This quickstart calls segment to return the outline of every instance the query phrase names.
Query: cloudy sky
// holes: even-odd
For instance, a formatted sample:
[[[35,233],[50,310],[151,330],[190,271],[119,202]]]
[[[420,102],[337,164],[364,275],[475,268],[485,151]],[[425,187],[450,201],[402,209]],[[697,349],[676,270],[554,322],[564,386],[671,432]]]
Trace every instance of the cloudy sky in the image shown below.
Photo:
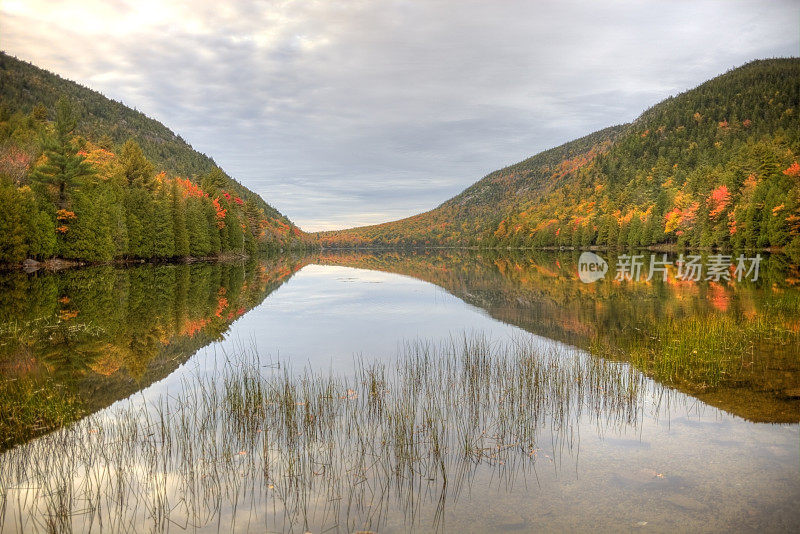
[[[799,55],[800,3],[796,1],[624,1],[320,0],[242,2],[121,0],[71,1],[0,0],[0,49],[90,87],[162,121],[306,230],[332,229],[388,221],[433,208],[489,172],[599,128],[629,121],[654,103],[754,58]]]

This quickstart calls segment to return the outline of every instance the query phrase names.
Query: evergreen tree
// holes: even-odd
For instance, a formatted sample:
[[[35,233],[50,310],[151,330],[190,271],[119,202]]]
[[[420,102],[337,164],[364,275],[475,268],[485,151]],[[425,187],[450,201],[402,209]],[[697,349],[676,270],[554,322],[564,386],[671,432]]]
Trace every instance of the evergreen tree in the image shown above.
[[[72,137],[76,126],[76,120],[71,106],[68,100],[62,96],[56,104],[56,119],[54,125],[54,136],[45,138],[43,145],[46,161],[31,173],[31,178],[53,185],[57,188],[57,205],[59,209],[67,209],[68,190],[75,186],[80,179],[93,175],[93,169],[78,152]]]
[[[20,204],[19,194],[15,186],[9,183],[0,182],[0,261],[7,262],[19,262],[26,258],[28,251],[26,236],[26,226],[25,215]]]
[[[204,257],[212,253],[210,231],[216,232],[216,227],[210,227],[207,220],[205,208],[201,200],[196,198],[190,198],[187,202],[186,211],[187,217],[187,228],[189,239],[189,252],[192,257]]]
[[[102,188],[96,186],[74,195],[73,209],[75,216],[64,233],[60,244],[59,253],[64,258],[94,261],[110,261],[114,256],[115,250],[107,208],[109,200]]]
[[[189,235],[187,227],[187,221],[186,204],[183,199],[176,180],[173,180],[171,192],[172,202],[172,210],[175,242],[174,247],[174,253],[176,257],[187,257],[190,253]]]
[[[141,258],[150,258],[153,250],[153,234],[149,227],[153,219],[153,200],[148,191],[139,187],[131,187],[127,193],[125,201],[126,218],[129,244],[128,251],[129,256]]]
[[[154,167],[146,158],[139,144],[134,139],[129,139],[123,145],[119,155],[119,160],[123,174],[129,185],[138,187],[149,186],[154,173]]]
[[[232,251],[240,254],[244,252],[244,235],[239,218],[230,211],[226,216],[226,227],[228,230],[228,239],[227,248]]]
[[[150,242],[152,245],[152,249],[149,258],[170,258],[175,256],[175,239],[172,206],[171,202],[165,191],[160,190],[155,193],[155,197],[152,203],[152,218],[148,226],[151,234]]]

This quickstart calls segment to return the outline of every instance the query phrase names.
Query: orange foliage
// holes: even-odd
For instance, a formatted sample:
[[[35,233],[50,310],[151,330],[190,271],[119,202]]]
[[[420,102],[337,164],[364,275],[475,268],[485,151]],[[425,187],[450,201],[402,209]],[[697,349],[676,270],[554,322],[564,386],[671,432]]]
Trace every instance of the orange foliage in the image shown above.
[[[218,198],[214,198],[212,202],[214,207],[216,211],[217,225],[220,229],[225,227],[225,223],[224,220],[227,213],[227,209],[223,208],[220,203]]]
[[[200,186],[188,179],[182,179],[176,176],[175,181],[181,186],[183,193],[184,198],[190,197],[201,198],[208,198],[209,195],[202,190]]]
[[[552,175],[553,178],[561,178],[581,168],[586,166],[594,160],[598,155],[607,151],[607,147],[594,147],[587,152],[579,155],[571,159],[566,159],[560,162],[556,171]]]
[[[729,224],[728,222],[729,231],[730,235],[734,235],[738,230],[737,223],[733,213],[729,213]]]
[[[181,335],[186,335],[190,337],[194,337],[197,333],[201,331],[207,326],[211,319],[199,319],[197,320],[187,320],[184,324],[181,330]]]
[[[63,209],[59,209],[56,213],[57,220],[62,221],[67,221],[72,220],[77,218],[74,212]]]
[[[723,312],[727,311],[730,303],[730,297],[725,287],[719,283],[711,282],[710,281],[707,295],[707,299],[712,306],[716,309]]]
[[[228,305],[228,302],[227,298],[223,297],[219,297],[218,302],[217,308],[215,312],[216,316],[221,318],[222,316],[222,312],[226,309]]]
[[[713,219],[717,218],[727,207],[730,201],[730,194],[727,185],[721,185],[712,191],[708,199],[708,203],[710,208],[709,216]]]
[[[785,175],[796,178],[800,178],[800,165],[796,160],[792,165],[783,171]]]
[[[78,316],[80,311],[76,310],[61,310],[59,313],[59,319],[62,321],[67,321],[72,319]]]
[[[107,169],[115,159],[115,154],[112,152],[102,148],[89,146],[84,150],[78,152],[79,155],[83,156],[87,162],[100,169]]]
[[[678,236],[683,235],[686,230],[690,230],[694,224],[699,206],[699,202],[695,202],[684,208],[677,206],[667,213],[665,217],[666,222],[665,233],[669,233],[675,231]]]

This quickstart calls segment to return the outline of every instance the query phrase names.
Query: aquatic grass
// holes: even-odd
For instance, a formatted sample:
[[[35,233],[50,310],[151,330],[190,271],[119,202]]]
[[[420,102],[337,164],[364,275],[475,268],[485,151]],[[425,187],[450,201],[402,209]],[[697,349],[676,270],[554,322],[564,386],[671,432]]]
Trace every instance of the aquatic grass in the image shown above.
[[[84,413],[80,401],[62,385],[48,378],[29,379],[4,376],[0,378],[0,451],[44,433],[57,429],[78,419]]]
[[[726,385],[739,385],[764,378],[768,373],[769,358],[770,352],[785,353],[793,347],[800,353],[800,332],[787,327],[785,322],[764,314],[748,317],[741,315],[709,313],[680,318],[668,317],[655,324],[647,331],[638,329],[638,334],[610,340],[595,339],[592,344],[591,352],[599,356],[628,361],[653,378],[668,384],[679,384],[700,390]]]
[[[0,528],[36,531],[88,530],[92,525],[116,532],[181,529],[232,530],[243,521],[253,529],[378,530],[390,516],[400,513],[406,525],[422,524],[426,528],[442,528],[445,506],[469,488],[479,470],[489,470],[497,484],[509,486],[534,474],[538,462],[557,465],[559,455],[578,446],[577,421],[593,420],[600,432],[639,424],[645,400],[661,394],[658,387],[629,365],[593,358],[570,347],[540,345],[532,336],[498,344],[478,335],[465,335],[441,344],[418,341],[406,343],[392,363],[373,362],[358,357],[353,375],[341,376],[306,369],[295,373],[284,365],[263,362],[253,353],[224,357],[215,372],[186,377],[178,396],[164,396],[150,402],[133,399],[125,406],[103,412],[3,454],[0,475]]]

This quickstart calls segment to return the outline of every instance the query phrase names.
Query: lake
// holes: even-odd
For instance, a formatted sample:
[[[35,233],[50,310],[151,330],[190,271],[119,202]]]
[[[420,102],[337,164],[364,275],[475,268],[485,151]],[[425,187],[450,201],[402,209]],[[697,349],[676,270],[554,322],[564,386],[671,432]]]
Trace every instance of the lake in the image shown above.
[[[580,280],[580,252],[492,252],[431,250],[415,252],[326,252],[245,262],[86,268],[53,273],[0,272],[0,359],[2,412],[0,474],[0,531],[350,531],[403,532],[408,530],[474,532],[500,530],[787,531],[800,526],[800,272],[785,256],[763,255],[757,272],[736,272],[736,261],[706,280],[714,255],[702,254],[696,261],[707,268],[699,280],[682,279],[677,256],[656,254],[666,272],[647,280],[648,251],[642,277],[618,275],[628,256],[606,255],[608,273],[590,284]]]

